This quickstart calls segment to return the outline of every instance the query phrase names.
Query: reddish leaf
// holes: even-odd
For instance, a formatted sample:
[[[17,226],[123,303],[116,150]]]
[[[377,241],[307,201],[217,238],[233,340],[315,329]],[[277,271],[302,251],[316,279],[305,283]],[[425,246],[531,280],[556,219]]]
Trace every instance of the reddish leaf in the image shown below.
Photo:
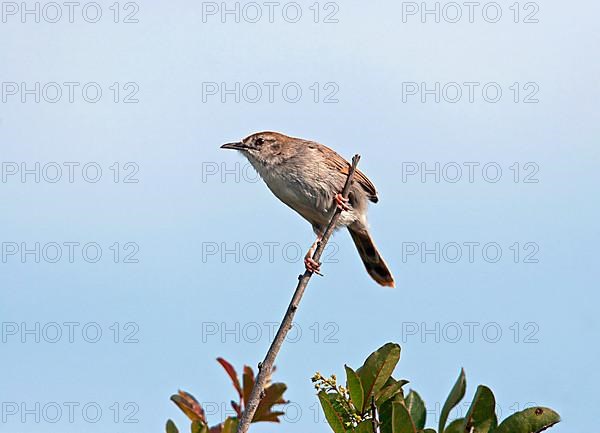
[[[252,368],[246,365],[244,366],[243,379],[243,400],[244,408],[249,398],[251,392],[255,382],[254,374]]]
[[[287,386],[283,383],[274,383],[265,389],[265,393],[264,398],[262,398],[259,404],[255,415],[252,422],[267,421],[273,421],[273,414],[276,412],[271,412],[272,407],[275,405],[288,403],[282,397],[287,388]],[[277,418],[278,415],[274,417]]]
[[[177,395],[171,395],[171,400],[193,421],[200,421],[206,424],[206,419],[204,411],[196,399],[190,394],[184,391],[179,390]]]
[[[273,365],[269,374],[266,379],[265,384],[265,388],[271,385],[272,381],[272,375],[276,372],[277,368],[275,365]]]
[[[234,409],[238,416],[239,417],[243,416],[242,415],[242,413],[240,405],[235,402],[236,401],[231,401],[231,405],[233,409]]]
[[[287,388],[287,385],[283,383],[275,383],[267,387],[265,391],[265,397],[261,400],[261,404],[272,406],[276,404],[285,404],[288,402],[282,398],[282,397]]]
[[[223,428],[223,423],[221,423],[217,425],[210,428],[209,433],[221,433]]]
[[[233,366],[223,358],[220,357],[216,359],[226,371],[232,381],[235,388],[239,395],[240,401],[242,398],[242,391],[238,377],[237,373]]]
[[[271,422],[278,423],[280,422],[279,417],[285,414],[285,412],[278,411],[276,412],[271,412],[261,415],[257,420],[256,416],[253,420],[253,422]]]

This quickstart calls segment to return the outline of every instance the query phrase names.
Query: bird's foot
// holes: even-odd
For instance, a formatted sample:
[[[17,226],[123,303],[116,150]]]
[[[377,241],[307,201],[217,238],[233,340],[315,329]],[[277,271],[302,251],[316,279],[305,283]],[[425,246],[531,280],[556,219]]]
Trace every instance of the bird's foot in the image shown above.
[[[310,272],[315,273],[321,276],[324,275],[320,273],[320,265],[322,265],[310,257],[308,254],[304,259],[304,263],[306,270]]]
[[[349,200],[348,198],[344,198],[342,194],[338,193],[336,195],[334,199],[336,203],[338,209],[347,211],[351,210],[349,204],[348,206]]]
[[[304,258],[304,262],[306,270],[310,272],[315,273],[318,275],[323,276],[320,272],[320,264],[312,258],[316,250],[318,245],[321,240],[321,236],[319,234],[316,239],[309,249]]]

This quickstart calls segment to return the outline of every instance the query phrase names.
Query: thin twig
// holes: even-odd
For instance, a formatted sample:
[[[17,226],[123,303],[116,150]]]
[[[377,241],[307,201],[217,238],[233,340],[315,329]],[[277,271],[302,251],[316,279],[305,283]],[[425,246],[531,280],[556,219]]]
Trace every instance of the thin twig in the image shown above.
[[[379,433],[377,414],[377,409],[375,403],[375,398],[376,397],[372,396],[371,401],[371,411],[372,427],[373,433]]]
[[[250,424],[258,407],[267,379],[271,374],[273,364],[287,334],[291,328],[293,319],[308,283],[313,273],[307,270],[299,278],[298,284],[284,317],[263,362],[259,364],[259,369],[256,381],[247,402],[236,433],[247,433]],[[316,249],[312,258],[318,262],[336,226],[342,210],[337,207]],[[342,191],[342,196],[347,199],[357,165],[360,159],[360,155],[355,155],[352,159],[352,163],[349,170],[345,185]]]

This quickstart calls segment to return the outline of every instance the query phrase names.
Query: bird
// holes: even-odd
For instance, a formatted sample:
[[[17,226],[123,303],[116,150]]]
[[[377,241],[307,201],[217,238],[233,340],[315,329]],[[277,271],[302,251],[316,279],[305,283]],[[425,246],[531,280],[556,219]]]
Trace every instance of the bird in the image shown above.
[[[236,150],[246,157],[274,195],[310,223],[317,237],[304,259],[305,268],[311,272],[320,273],[320,264],[313,260],[312,256],[325,231],[328,224],[337,208],[342,210],[335,229],[346,227],[349,232],[367,272],[380,286],[395,287],[395,281],[385,261],[379,252],[370,234],[367,219],[368,202],[377,203],[379,199],[374,185],[360,170],[356,170],[347,200],[341,195],[350,167],[349,162],[329,147],[314,141],[291,137],[278,132],[264,131],[249,135],[240,141],[223,144],[220,148]]]

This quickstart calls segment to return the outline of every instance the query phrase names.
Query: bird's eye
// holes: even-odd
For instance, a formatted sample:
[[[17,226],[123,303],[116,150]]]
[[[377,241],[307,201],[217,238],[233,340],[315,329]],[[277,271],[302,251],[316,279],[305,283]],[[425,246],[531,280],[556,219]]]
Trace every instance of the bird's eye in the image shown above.
[[[257,146],[260,146],[264,144],[264,139],[262,138],[257,138],[255,142],[256,147]]]

